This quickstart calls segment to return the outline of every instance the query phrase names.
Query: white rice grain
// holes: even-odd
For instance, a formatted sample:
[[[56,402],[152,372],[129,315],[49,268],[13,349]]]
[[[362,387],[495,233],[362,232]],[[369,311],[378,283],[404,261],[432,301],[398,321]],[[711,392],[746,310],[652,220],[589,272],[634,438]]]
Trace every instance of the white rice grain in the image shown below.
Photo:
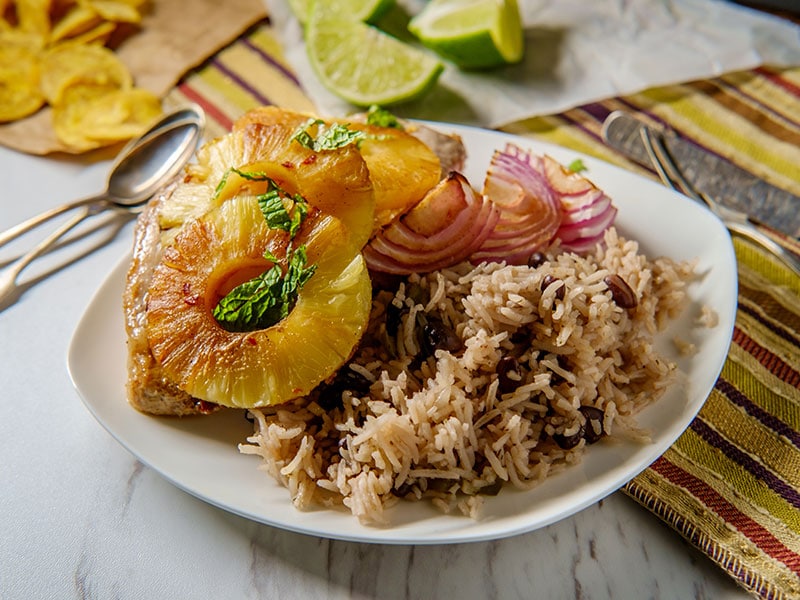
[[[400,499],[427,500],[442,510],[478,517],[486,493],[496,493],[499,483],[528,490],[559,470],[578,462],[590,448],[583,437],[567,450],[558,441],[585,432],[584,406],[601,410],[603,438],[621,437],[647,443],[650,434],[636,425],[635,413],[658,398],[673,380],[676,366],[657,354],[653,339],[686,305],[686,288],[693,275],[693,264],[641,256],[636,242],[622,238],[610,228],[603,246],[587,258],[548,249],[549,262],[539,267],[465,264],[429,274],[411,276],[394,291],[376,293],[372,316],[363,343],[345,367],[370,385],[367,397],[353,390],[343,393],[341,405],[324,408],[318,392],[276,408],[252,411],[256,430],[239,449],[262,459],[264,470],[286,487],[298,509],[338,502],[365,524],[389,523],[386,510]],[[420,322],[436,320],[459,336],[461,350],[439,349],[425,356]],[[610,273],[624,278],[640,302],[635,309],[622,309],[615,303],[604,281]],[[390,302],[401,316],[397,335],[387,330],[386,308]],[[698,326],[714,326],[716,314],[705,306],[697,320]],[[505,375],[498,374],[500,362],[512,360],[515,367]],[[546,274],[556,279],[541,290]],[[563,285],[563,299],[556,295]]]

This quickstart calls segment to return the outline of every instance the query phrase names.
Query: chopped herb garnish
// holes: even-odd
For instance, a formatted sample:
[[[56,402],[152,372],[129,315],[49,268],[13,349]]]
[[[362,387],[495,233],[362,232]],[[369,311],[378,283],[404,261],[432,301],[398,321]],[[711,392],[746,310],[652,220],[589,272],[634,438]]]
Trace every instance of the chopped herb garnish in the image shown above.
[[[237,286],[221,299],[213,311],[214,318],[228,331],[241,332],[267,328],[288,316],[297,301],[299,292],[316,271],[317,265],[308,265],[305,244],[293,249],[290,242],[283,261],[267,249],[263,256],[274,264],[259,276]],[[257,197],[260,209],[270,229],[276,229],[288,232],[291,241],[308,213],[307,201],[300,195],[291,196],[271,179],[265,176],[268,183],[267,191]],[[285,263],[285,273],[283,267],[281,263]]]
[[[307,201],[301,196],[297,194],[291,197],[273,181],[269,179],[268,188],[265,193],[257,197],[260,209],[270,229],[280,229],[288,232],[293,239],[308,211]],[[291,211],[286,207],[285,200],[291,201]]]
[[[568,165],[567,169],[572,172],[577,173],[583,172],[588,169],[583,163],[582,159],[575,159]]]
[[[249,172],[234,168],[230,168],[223,176],[215,189],[214,198],[218,197],[220,193],[225,187],[231,174],[235,174],[246,180],[253,181],[264,181],[270,178],[266,173],[260,172]]]
[[[231,168],[229,171],[237,174],[244,179],[254,181],[264,181],[269,179],[269,177],[266,173],[258,171],[254,172],[250,172],[235,168]]]
[[[403,126],[397,118],[391,112],[376,105],[369,106],[367,113],[367,124],[404,130]]]
[[[288,264],[285,276],[277,263],[264,273],[236,287],[221,300],[213,311],[213,316],[228,331],[241,332],[267,328],[287,317],[296,303],[299,291],[316,271],[316,265],[306,266],[307,259],[304,245],[287,253]]]
[[[350,129],[349,125],[338,123],[327,125],[321,119],[309,119],[306,123],[299,127],[292,138],[303,146],[315,151],[330,150],[344,147],[350,144],[356,144],[365,137],[364,132]],[[314,127],[318,128],[314,137],[310,130]]]

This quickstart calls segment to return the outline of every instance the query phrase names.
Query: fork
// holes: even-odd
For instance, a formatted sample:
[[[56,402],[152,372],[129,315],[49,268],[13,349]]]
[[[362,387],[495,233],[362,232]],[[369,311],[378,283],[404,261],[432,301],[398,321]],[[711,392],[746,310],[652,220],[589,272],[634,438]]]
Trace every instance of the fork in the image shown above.
[[[781,246],[759,230],[752,224],[746,214],[740,211],[724,206],[706,194],[698,190],[685,178],[668,151],[661,133],[652,131],[649,127],[642,127],[640,131],[642,140],[646,151],[662,182],[669,187],[705,205],[720,219],[730,232],[755,243],[771,253],[779,259],[800,278],[800,259],[792,253]]]

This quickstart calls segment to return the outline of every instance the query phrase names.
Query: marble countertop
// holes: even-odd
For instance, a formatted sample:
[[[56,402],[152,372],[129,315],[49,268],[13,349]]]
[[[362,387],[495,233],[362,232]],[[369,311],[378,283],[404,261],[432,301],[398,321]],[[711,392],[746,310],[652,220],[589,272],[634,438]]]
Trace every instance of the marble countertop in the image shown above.
[[[83,227],[74,240],[32,264],[22,275],[20,299],[0,313],[0,522],[0,599],[58,598],[606,598],[744,598],[749,596],[719,569],[631,499],[618,492],[575,515],[538,531],[498,541],[438,546],[393,546],[334,541],[297,534],[254,523],[209,505],[180,490],[135,459],[96,422],[73,388],[66,367],[66,352],[73,330],[89,299],[132,242],[132,222],[100,216]],[[28,157],[0,148],[0,231],[51,206],[101,190],[108,163],[93,164]],[[49,231],[46,227],[0,250],[0,267]]]

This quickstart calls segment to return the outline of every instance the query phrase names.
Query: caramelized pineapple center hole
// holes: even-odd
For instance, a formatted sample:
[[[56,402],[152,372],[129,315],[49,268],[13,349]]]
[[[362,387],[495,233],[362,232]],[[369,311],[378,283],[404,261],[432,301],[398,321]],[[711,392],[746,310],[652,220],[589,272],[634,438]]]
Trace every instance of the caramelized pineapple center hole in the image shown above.
[[[262,258],[257,259],[249,259],[243,260],[220,270],[215,278],[211,281],[208,289],[210,302],[209,305],[212,309],[227,295],[236,287],[261,275],[271,267],[274,263]]]

